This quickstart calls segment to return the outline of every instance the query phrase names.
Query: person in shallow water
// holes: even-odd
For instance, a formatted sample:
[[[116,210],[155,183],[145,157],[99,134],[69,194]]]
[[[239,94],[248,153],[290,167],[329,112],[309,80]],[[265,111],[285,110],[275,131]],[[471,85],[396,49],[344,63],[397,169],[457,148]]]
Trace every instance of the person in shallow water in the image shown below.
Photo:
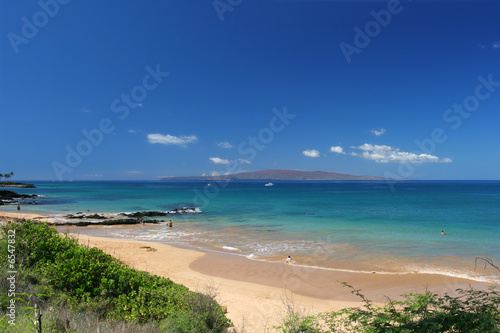
[[[441,235],[445,235],[445,233],[442,229],[441,234]]]
[[[173,223],[172,220],[170,220],[169,225],[170,229],[171,228],[173,227]]]
[[[285,263],[290,264],[288,263],[292,263],[292,259],[291,256],[287,256],[289,257],[285,260]]]

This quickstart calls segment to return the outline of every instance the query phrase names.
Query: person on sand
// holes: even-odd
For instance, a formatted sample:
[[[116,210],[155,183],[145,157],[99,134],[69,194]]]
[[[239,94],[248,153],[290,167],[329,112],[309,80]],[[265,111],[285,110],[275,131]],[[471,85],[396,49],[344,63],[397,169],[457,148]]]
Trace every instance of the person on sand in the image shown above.
[[[22,209],[21,208],[19,204],[18,203],[17,208],[18,211]]]
[[[292,263],[292,259],[291,256],[288,256],[288,257],[285,261],[286,264],[288,264]]]
[[[172,220],[170,220],[169,225],[170,229],[171,228],[173,227],[173,223]]]
[[[445,235],[445,233],[442,229],[441,234],[441,235]]]

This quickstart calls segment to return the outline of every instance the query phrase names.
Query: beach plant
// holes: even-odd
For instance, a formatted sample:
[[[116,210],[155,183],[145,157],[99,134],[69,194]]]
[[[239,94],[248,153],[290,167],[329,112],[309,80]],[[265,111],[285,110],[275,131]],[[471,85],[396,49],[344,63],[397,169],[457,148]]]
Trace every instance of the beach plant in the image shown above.
[[[298,306],[295,301],[292,294],[285,293],[285,298],[283,301],[283,305],[285,310],[285,314],[281,321],[280,325],[274,328],[284,333],[320,333],[324,332],[322,329],[322,322],[319,316],[308,314],[304,307]]]
[[[482,263],[484,267],[482,268],[485,269],[489,267],[490,267],[500,272],[500,267],[496,266],[493,260],[487,257],[476,257],[475,260],[475,270],[477,269],[478,263]]]
[[[342,310],[321,315],[328,325],[330,332],[399,332],[403,333],[418,332],[436,333],[441,332],[469,332],[473,333],[492,332],[500,332],[500,293],[493,287],[486,291],[471,289],[457,289],[458,296],[440,295],[428,291],[424,293],[412,293],[403,295],[404,299],[400,301],[390,300],[385,306],[376,306],[356,289],[346,283],[342,283],[347,287],[351,288],[351,292],[361,298],[364,306],[356,308],[347,308]]]
[[[281,325],[280,325],[275,328],[284,333],[320,333],[324,332],[320,327],[320,321],[318,317],[311,315],[307,316],[297,315],[287,315],[282,321]]]
[[[79,244],[75,238],[60,234],[54,229],[45,224],[36,224],[29,221],[20,224],[12,224],[3,228],[4,236],[0,241],[0,260],[2,264],[1,277],[6,274],[7,243],[5,235],[9,229],[16,234],[17,275],[16,295],[19,299],[19,320],[32,313],[32,309],[36,304],[45,313],[52,313],[43,324],[50,331],[69,332],[86,321],[76,319],[82,317],[89,319],[86,323],[91,327],[95,327],[96,323],[105,322],[111,325],[147,325],[156,327],[163,332],[225,332],[231,323],[220,306],[212,297],[191,291],[186,287],[175,283],[169,279],[130,268],[111,256],[96,248],[89,248]],[[5,297],[8,286],[0,281],[0,319],[6,311],[9,300]],[[5,327],[5,320],[1,320],[0,327]],[[54,313],[53,308],[61,309]]]
[[[321,313],[316,315],[307,315],[300,311],[296,311],[294,305],[286,304],[287,314],[282,321],[281,325],[275,328],[284,333],[323,333],[340,332],[349,333],[353,332],[374,333],[411,333],[415,332],[430,333],[500,333],[500,293],[492,286],[488,290],[462,289],[457,289],[457,296],[440,295],[429,292],[404,294],[402,301],[390,300],[383,306],[376,305],[358,290],[344,282],[344,286],[350,288],[352,293],[361,299],[363,306],[346,308],[338,311]]]

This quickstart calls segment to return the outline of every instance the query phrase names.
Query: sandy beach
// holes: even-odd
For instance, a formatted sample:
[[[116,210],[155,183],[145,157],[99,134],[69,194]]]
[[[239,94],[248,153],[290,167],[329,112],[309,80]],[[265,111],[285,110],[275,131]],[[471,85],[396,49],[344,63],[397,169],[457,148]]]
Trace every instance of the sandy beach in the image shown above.
[[[0,211],[0,221],[7,221],[11,219],[23,219],[44,222],[52,223],[54,219],[53,218],[46,215],[34,212],[29,211],[9,212],[4,211]]]
[[[82,244],[97,247],[118,258],[131,267],[169,278],[175,282],[182,284],[194,291],[217,294],[216,298],[221,305],[226,306],[228,311],[227,315],[233,322],[238,332],[271,332],[273,328],[285,314],[285,304],[288,299],[293,299],[296,306],[309,313],[338,309],[348,306],[357,306],[357,302],[350,302],[319,299],[294,294],[285,288],[281,288],[254,282],[245,281],[208,274],[198,269],[202,267],[218,270],[211,261],[205,261],[212,256],[201,252],[158,243],[129,241],[80,235],[79,240]],[[242,278],[249,270],[240,271]],[[240,261],[233,258],[235,265]],[[226,270],[231,268],[226,266]]]
[[[406,274],[402,275],[370,274],[335,271],[302,267],[297,264],[288,265],[283,262],[267,262],[251,260],[240,256],[215,252],[206,252],[159,243],[87,236],[80,233],[81,228],[71,227],[62,227],[61,232],[70,231],[83,244],[98,248],[118,258],[131,267],[169,278],[195,291],[215,293],[220,304],[227,307],[228,311],[227,315],[233,322],[238,331],[251,332],[270,332],[286,314],[286,307],[292,303],[297,311],[307,314],[337,310],[347,307],[360,306],[359,298],[352,295],[350,289],[342,286],[341,282],[347,282],[378,303],[383,304],[388,298],[397,299],[401,294],[413,292],[423,292],[428,289],[436,293],[445,293],[454,294],[457,288],[467,288],[471,285],[479,289],[487,289],[489,284],[439,275],[423,274]]]
[[[350,289],[342,286],[340,282],[346,282],[358,289],[362,289],[362,294],[379,303],[385,302],[387,298],[396,299],[403,293],[422,292],[428,289],[435,293],[445,293],[454,294],[456,289],[472,286],[479,289],[486,289],[489,284],[441,275],[425,274],[385,274],[359,273],[301,267],[300,263],[292,264],[251,260],[241,256],[209,251],[204,252],[197,250],[160,243],[87,236],[83,227],[57,227],[60,232],[68,232],[77,237],[81,244],[99,248],[134,268],[169,278],[195,291],[216,294],[220,304],[227,307],[227,315],[233,322],[238,332],[271,332],[285,315],[287,305],[293,304],[295,310],[307,314],[337,310],[345,307],[360,306],[359,299],[352,295]],[[22,217],[14,213],[0,213],[7,217]],[[23,213],[23,218],[32,218],[28,213]],[[42,217],[35,213],[33,217]]]

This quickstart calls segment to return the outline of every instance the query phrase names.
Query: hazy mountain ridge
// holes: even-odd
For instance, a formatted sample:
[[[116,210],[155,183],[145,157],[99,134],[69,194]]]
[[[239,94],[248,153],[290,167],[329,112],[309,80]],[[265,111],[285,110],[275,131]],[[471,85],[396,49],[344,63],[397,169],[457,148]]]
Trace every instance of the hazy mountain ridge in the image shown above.
[[[286,180],[308,181],[323,180],[384,180],[387,178],[370,176],[361,176],[323,171],[312,171],[290,170],[264,170],[262,171],[244,172],[235,174],[220,176],[205,176],[183,177],[165,177],[161,179],[166,181],[171,180],[231,180],[235,181],[240,180],[261,180],[265,181]]]

